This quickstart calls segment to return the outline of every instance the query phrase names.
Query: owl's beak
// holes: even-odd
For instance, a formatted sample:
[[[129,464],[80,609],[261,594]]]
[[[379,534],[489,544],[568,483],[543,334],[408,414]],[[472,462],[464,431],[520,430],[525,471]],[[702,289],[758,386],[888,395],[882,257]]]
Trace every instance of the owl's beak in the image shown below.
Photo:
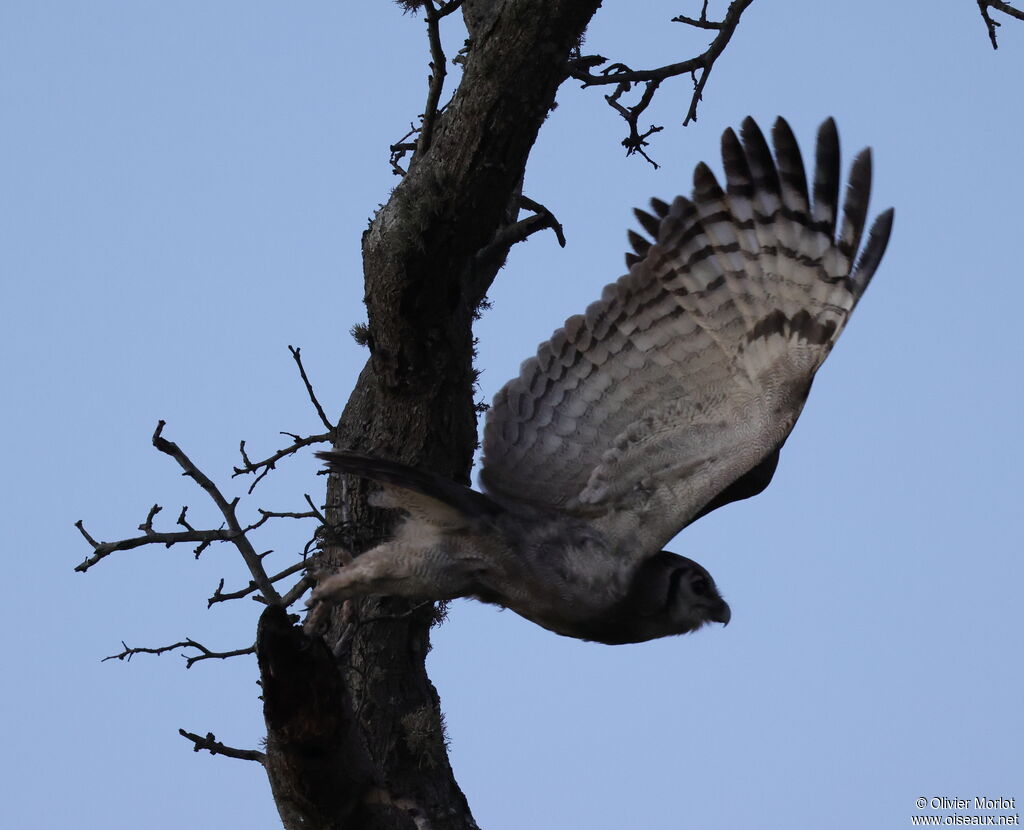
[[[731,619],[731,610],[728,604],[724,601],[722,601],[719,608],[715,610],[713,614],[709,616],[710,620],[723,624],[723,626],[727,626]]]

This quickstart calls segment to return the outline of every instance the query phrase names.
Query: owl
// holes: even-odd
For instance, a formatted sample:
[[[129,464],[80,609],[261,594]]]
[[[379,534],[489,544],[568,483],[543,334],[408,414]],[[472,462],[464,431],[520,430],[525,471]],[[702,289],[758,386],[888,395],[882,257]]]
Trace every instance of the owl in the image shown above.
[[[725,188],[703,162],[696,167],[692,197],[651,201],[651,212],[635,211],[645,235],[629,232],[628,273],[604,288],[601,298],[565,322],[496,396],[485,421],[480,491],[386,459],[346,452],[319,453],[331,472],[361,476],[380,483],[371,503],[405,513],[393,537],[320,580],[310,600],[314,612],[356,596],[375,594],[440,600],[466,596],[503,606],[557,634],[609,644],[633,643],[694,631],[709,622],[727,623],[732,614],[707,569],[690,559],[661,549],[685,526],[720,506],[758,494],[768,485],[817,372],[842,331],[883,256],[893,224],[892,208],[877,216],[862,247],[871,182],[871,154],[866,148],[853,161],[839,217],[840,163],[838,134],[831,118],[820,125],[810,186],[794,133],[781,117],[772,128],[774,155],[757,123],[747,117],[738,135],[730,129],[721,137]]]

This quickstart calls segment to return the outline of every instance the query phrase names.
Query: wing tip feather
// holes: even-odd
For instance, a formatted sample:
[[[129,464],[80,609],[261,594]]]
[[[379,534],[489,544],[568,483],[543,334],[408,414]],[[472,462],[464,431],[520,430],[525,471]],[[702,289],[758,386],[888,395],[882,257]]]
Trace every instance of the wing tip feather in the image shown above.
[[[864,291],[871,280],[887,249],[893,227],[895,211],[893,207],[889,207],[878,215],[873,222],[868,234],[868,238],[860,255],[853,273],[853,278],[860,287],[860,294]]]

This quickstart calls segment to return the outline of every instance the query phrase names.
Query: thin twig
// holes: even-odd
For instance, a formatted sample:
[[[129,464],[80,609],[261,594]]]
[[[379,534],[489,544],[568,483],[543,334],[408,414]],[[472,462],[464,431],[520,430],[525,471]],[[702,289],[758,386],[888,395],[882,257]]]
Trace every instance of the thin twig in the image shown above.
[[[566,243],[563,227],[550,210],[543,205],[521,194],[519,198],[519,203],[520,207],[534,212],[544,223],[535,229],[551,228],[555,234],[560,247],[565,247]]]
[[[333,430],[334,426],[327,417],[321,405],[318,400],[304,368],[301,358],[301,348],[289,345],[288,347],[298,367],[301,378],[305,386],[310,399],[321,421],[329,432]]]
[[[534,215],[499,228],[491,242],[477,252],[470,264],[471,273],[466,277],[469,284],[478,286],[481,298],[497,269],[501,267],[508,255],[510,249],[516,244],[525,240],[535,233],[550,228],[555,234],[560,246],[565,247],[566,242],[562,226],[550,210],[541,204],[520,194],[518,203],[520,208],[534,211]]]
[[[204,530],[193,530],[170,532],[156,532],[150,527],[145,535],[111,542],[98,542],[85,530],[82,520],[78,520],[74,525],[93,548],[94,553],[74,568],[78,572],[84,572],[115,551],[129,550],[150,544],[162,544],[167,547],[180,543],[199,542],[203,550],[213,541],[234,541],[237,534],[233,531],[224,529]],[[144,524],[139,528],[145,528]]]
[[[198,752],[202,750],[208,751],[213,755],[220,755],[237,759],[255,761],[265,766],[267,759],[265,753],[255,750],[244,750],[231,747],[217,741],[215,736],[212,732],[203,737],[179,728],[179,734],[193,743],[193,751]]]
[[[499,229],[491,243],[476,254],[478,260],[484,260],[498,253],[504,256],[512,246],[527,239],[530,235],[551,227],[556,233],[560,246],[564,247],[565,241],[561,228],[550,213],[534,215]]]
[[[231,592],[223,592],[224,582],[222,578],[213,594],[208,600],[208,608],[214,604],[244,597],[251,594],[257,590],[258,586],[252,581],[244,588]],[[307,564],[303,561],[298,561],[270,578],[271,583],[275,583],[305,569]],[[283,598],[281,604],[285,604]]]
[[[689,74],[694,75],[694,88],[687,113],[683,122],[684,126],[697,119],[697,107],[714,64],[734,35],[743,13],[755,0],[732,0],[721,22],[707,20],[707,2],[703,4],[700,18],[695,19],[680,15],[672,20],[702,29],[717,32],[715,38],[703,53],[694,58],[650,69],[634,70],[621,63],[614,63],[599,72],[591,71],[607,61],[601,56],[578,56],[569,63],[569,75],[582,83],[582,87],[615,84],[617,89],[605,99],[629,125],[629,135],[622,142],[629,154],[637,153],[651,163],[655,164],[643,149],[648,143],[646,139],[663,128],[653,125],[643,132],[638,125],[639,117],[649,106],[660,84],[670,78]],[[625,105],[620,100],[623,94],[632,90],[634,84],[644,84],[644,90],[639,101],[633,105]]]
[[[986,25],[990,40],[994,49],[998,49],[996,29],[1001,26],[1001,23],[993,19],[990,14],[989,9],[994,9],[1019,20],[1024,20],[1024,11],[1016,8],[1000,0],[977,0],[980,13]]]
[[[698,28],[713,30],[721,30],[723,23],[721,22],[710,21],[705,18],[697,19],[691,18],[684,15],[679,15],[671,19],[672,21],[686,24]]]
[[[189,531],[193,532],[196,530],[186,521],[186,514],[189,506],[183,506],[176,522],[179,525],[185,528]]]
[[[447,72],[446,59],[440,37],[440,20],[444,15],[441,15],[433,0],[424,0],[425,11],[431,60],[429,65],[431,72],[429,77],[428,92],[413,161],[421,157],[429,149],[438,112],[438,108]],[[450,3],[445,6],[454,5]]]
[[[297,601],[309,590],[314,586],[315,582],[312,576],[306,575],[295,584],[282,598],[282,606],[289,607]]]
[[[719,56],[735,32],[744,11],[752,4],[755,0],[733,0],[728,9],[724,18],[718,25],[719,33],[705,52],[694,58],[646,70],[632,70],[620,63],[614,64],[596,75],[583,68],[587,63],[596,60],[595,56],[583,56],[570,63],[570,76],[581,81],[583,87],[623,83],[635,83],[657,80],[661,81],[671,77],[680,76],[701,68],[710,59],[712,61]]]
[[[410,129],[399,141],[389,146],[390,154],[390,162],[393,173],[400,176],[404,176],[407,171],[400,166],[399,162],[407,153],[415,151],[416,147],[416,143],[407,140],[419,132],[420,128],[410,124]]]
[[[269,604],[279,604],[280,598],[266,574],[259,557],[239,523],[236,512],[238,499],[229,502],[211,480],[199,470],[178,445],[163,438],[162,433],[165,422],[160,420],[152,438],[154,446],[160,451],[172,457],[183,470],[184,475],[191,477],[208,495],[218,508],[232,534],[230,540],[239,552],[250,571],[251,575]]]
[[[443,3],[437,8],[437,18],[441,19],[458,10],[463,4],[463,0],[449,0],[451,2]]]
[[[479,263],[486,262],[497,255],[504,260],[512,246],[527,239],[531,235],[545,229],[552,229],[560,246],[565,247],[566,242],[562,225],[546,207],[525,196],[520,196],[519,203],[522,208],[534,211],[534,215],[500,228],[490,243],[478,252],[475,259]]]
[[[642,149],[649,144],[647,139],[652,135],[663,130],[661,126],[651,125],[645,132],[640,133],[637,123],[639,117],[647,108],[653,99],[654,95],[661,83],[661,80],[651,80],[646,83],[644,92],[637,104],[631,107],[625,107],[618,102],[623,92],[630,90],[630,84],[620,85],[612,95],[606,96],[606,102],[616,110],[626,121],[630,129],[629,135],[621,142],[627,151],[627,156],[637,152],[656,169],[660,166]]]
[[[336,429],[331,423],[317,397],[303,365],[300,348],[289,345],[288,347],[298,368],[308,396],[327,432],[320,434],[304,436],[284,431],[279,434],[290,436],[292,445],[281,449],[261,461],[253,462],[247,454],[244,440],[240,441],[239,449],[243,465],[234,467],[232,477],[250,474],[257,474],[246,492],[251,495],[257,486],[268,473],[276,468],[277,462],[311,444],[333,442]]]
[[[311,511],[322,524],[326,524],[327,522],[326,517],[320,511],[315,504],[309,494],[304,494],[304,498],[310,507]]]
[[[268,511],[260,508],[258,511],[261,515],[261,519],[251,527],[257,527],[272,518],[293,518],[297,519],[308,518],[313,518],[320,519],[319,511],[314,510],[302,512],[286,512]]]
[[[239,449],[243,460],[242,466],[234,467],[232,477],[254,473],[259,473],[248,489],[248,493],[251,494],[260,481],[272,470],[276,468],[276,462],[295,453],[302,448],[318,443],[328,443],[333,442],[334,434],[333,428],[331,432],[301,437],[291,433],[281,432],[282,435],[289,435],[293,440],[292,445],[281,449],[265,459],[257,462],[251,461],[246,452],[244,439],[240,443]]]
[[[192,655],[182,655],[186,661],[186,668],[190,669],[194,663],[209,659],[226,659],[255,653],[255,644],[245,648],[224,652],[215,652],[190,638],[186,638],[186,640],[166,646],[152,648],[148,647],[128,647],[126,643],[122,640],[123,652],[103,658],[101,662],[115,659],[127,662],[134,656],[138,654],[150,654],[159,655],[173,650],[191,648],[200,653]]]

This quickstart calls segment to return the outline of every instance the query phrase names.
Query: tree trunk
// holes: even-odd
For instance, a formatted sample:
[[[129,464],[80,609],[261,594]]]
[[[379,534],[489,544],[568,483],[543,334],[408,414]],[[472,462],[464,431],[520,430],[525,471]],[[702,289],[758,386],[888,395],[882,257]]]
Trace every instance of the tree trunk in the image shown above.
[[[429,144],[417,152],[406,175],[364,235],[362,241],[370,355],[341,418],[337,447],[375,453],[467,482],[476,440],[472,319],[508,249],[486,250],[506,221],[530,151],[566,73],[566,59],[600,4],[599,0],[506,0],[494,3],[469,52],[458,92],[435,124]],[[439,699],[423,667],[436,610],[388,598],[360,601],[336,610],[325,642],[304,636],[280,609],[269,608],[261,618],[258,646],[268,737],[268,769],[274,794],[286,828],[472,828],[476,826],[448,762]],[[332,479],[328,489],[327,537],[321,558],[328,567],[381,540],[388,517],[365,506],[365,482]]]

